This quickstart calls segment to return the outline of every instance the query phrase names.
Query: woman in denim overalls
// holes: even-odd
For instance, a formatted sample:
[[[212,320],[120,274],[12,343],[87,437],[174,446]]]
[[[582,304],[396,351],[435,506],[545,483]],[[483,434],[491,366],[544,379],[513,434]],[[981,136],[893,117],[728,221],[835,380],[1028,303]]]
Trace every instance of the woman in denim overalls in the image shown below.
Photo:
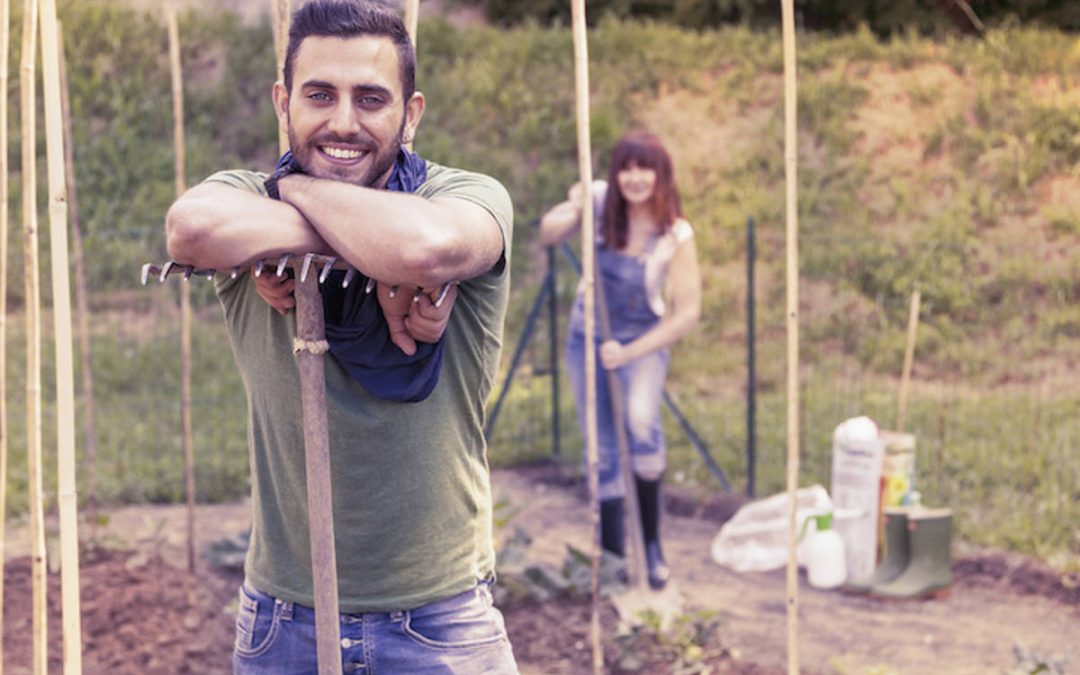
[[[597,357],[604,369],[617,371],[626,409],[624,423],[629,442],[645,544],[649,583],[655,588],[663,588],[670,575],[659,541],[660,483],[667,462],[659,407],[669,360],[669,347],[691,329],[700,316],[701,286],[692,228],[682,215],[670,157],[657,137],[647,131],[633,131],[624,136],[614,148],[607,181],[593,184],[592,203],[598,226],[596,264],[604,292],[612,335],[607,342],[597,335]],[[620,557],[624,555],[623,502],[626,488],[619,469],[615,427],[606,373],[597,372],[597,413],[599,456],[599,490],[602,546]],[[584,436],[585,347],[583,295],[580,287],[571,315],[567,346],[568,369]],[[541,238],[550,246],[566,239],[580,226],[582,206],[585,202],[580,183],[570,189],[567,200],[549,210],[541,220]]]

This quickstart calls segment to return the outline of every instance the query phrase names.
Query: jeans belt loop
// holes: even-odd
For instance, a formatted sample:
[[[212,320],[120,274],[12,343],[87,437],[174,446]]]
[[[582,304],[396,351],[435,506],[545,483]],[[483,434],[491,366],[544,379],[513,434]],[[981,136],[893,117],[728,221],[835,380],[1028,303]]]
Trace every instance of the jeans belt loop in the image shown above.
[[[293,608],[294,606],[292,602],[284,601],[275,598],[276,612],[281,620],[290,621],[293,619]]]

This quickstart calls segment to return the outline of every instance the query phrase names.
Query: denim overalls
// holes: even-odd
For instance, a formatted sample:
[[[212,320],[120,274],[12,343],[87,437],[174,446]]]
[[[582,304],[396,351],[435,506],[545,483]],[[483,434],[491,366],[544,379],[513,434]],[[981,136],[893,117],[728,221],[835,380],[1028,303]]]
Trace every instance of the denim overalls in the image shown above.
[[[634,471],[657,474],[666,468],[665,443],[660,414],[661,399],[669,361],[669,350],[665,347],[618,368],[617,374],[623,393],[626,418],[620,422],[626,427]],[[620,254],[604,244],[596,247],[597,274],[602,281],[613,339],[626,344],[651,329],[661,319],[649,306],[645,282],[645,257],[652,252],[656,242],[655,238],[648,244],[645,255],[637,258]],[[598,353],[602,342],[599,319],[596,325],[597,416],[599,461],[599,500],[626,496],[618,461],[618,450],[607,377]],[[566,348],[568,373],[575,398],[583,437],[586,433],[585,406],[585,370],[584,299],[579,291],[572,310]]]

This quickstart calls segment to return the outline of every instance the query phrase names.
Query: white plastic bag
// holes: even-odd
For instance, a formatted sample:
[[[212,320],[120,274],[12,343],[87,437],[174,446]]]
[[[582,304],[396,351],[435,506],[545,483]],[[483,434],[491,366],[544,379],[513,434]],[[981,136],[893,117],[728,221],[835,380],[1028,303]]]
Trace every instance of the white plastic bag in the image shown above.
[[[740,572],[753,571],[767,571],[782,568],[788,559],[788,528],[790,513],[790,496],[786,493],[781,493],[743,505],[731,519],[722,526],[712,543],[711,554],[714,561]],[[821,484],[797,490],[796,497],[797,510],[796,523],[800,528],[808,517],[833,511],[833,504],[825,488]]]

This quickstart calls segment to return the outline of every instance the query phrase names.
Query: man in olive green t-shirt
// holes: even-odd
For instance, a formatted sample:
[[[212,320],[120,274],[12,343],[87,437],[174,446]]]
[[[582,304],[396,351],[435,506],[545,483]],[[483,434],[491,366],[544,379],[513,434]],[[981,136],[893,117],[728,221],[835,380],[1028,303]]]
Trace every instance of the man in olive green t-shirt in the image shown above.
[[[508,294],[512,207],[507,191],[491,177],[425,162],[401,148],[413,139],[425,106],[423,95],[414,90],[414,55],[398,16],[361,0],[312,0],[294,14],[283,82],[274,84],[273,99],[281,126],[288,132],[294,171],[274,173],[271,184],[279,199],[267,198],[266,175],[248,171],[220,172],[186,193],[170,208],[166,223],[169,252],[178,262],[222,270],[295,251],[338,255],[381,284],[430,290],[460,280],[449,316],[424,294],[404,323],[420,341],[431,341],[444,329],[441,373],[430,395],[416,403],[396,403],[369,393],[333,356],[326,357],[326,383],[344,671],[517,672],[499,611],[492,607],[488,588],[494,573],[490,479],[483,434],[484,404],[497,371]],[[235,357],[247,391],[252,475],[253,530],[238,615],[234,670],[238,673],[314,672],[313,598],[298,368],[292,349],[291,282],[242,275],[217,282]],[[416,185],[393,191],[411,166]]]

